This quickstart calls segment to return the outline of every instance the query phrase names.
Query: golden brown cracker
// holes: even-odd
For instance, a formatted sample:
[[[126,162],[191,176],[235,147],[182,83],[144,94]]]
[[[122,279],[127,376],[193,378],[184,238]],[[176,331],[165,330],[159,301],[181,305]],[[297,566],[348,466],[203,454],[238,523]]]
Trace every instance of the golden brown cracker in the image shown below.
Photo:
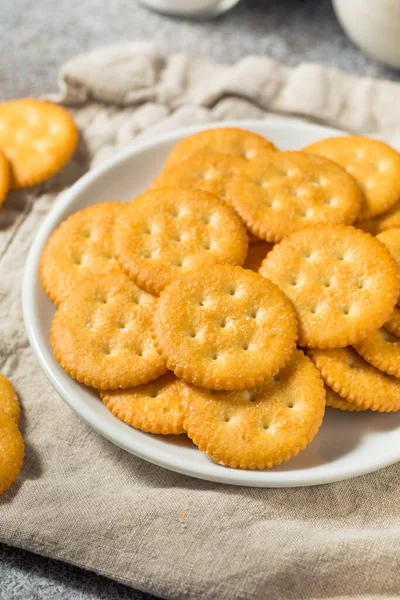
[[[381,328],[373,332],[366,338],[354,346],[355,350],[368,362],[378,369],[396,377],[400,379],[400,339],[388,331],[385,327]]]
[[[321,350],[311,349],[307,352],[321,374],[324,381],[328,385],[345,400],[354,404],[359,408],[383,412],[391,412],[400,410],[400,380],[386,374],[375,368],[367,362],[351,347],[337,349]]]
[[[21,469],[24,455],[24,444],[23,439],[14,420],[6,415],[1,409],[0,412],[0,495],[10,488],[15,481]]]
[[[400,154],[384,142],[360,136],[342,136],[322,140],[308,146],[303,150],[327,157],[342,166],[355,178],[363,193],[363,205],[359,216],[360,220],[368,219],[385,212],[400,199]]]
[[[0,149],[0,205],[2,204],[10,188],[11,178],[10,171],[10,167],[7,159],[3,152]]]
[[[257,273],[262,263],[266,257],[268,253],[272,250],[273,244],[268,242],[262,241],[258,241],[260,242],[249,245],[249,249],[244,263],[243,268],[252,270]]]
[[[179,188],[196,189],[211,193],[225,200],[228,185],[235,174],[246,164],[246,160],[241,158],[222,154],[211,154],[203,152],[195,155],[178,164],[162,172],[150,185],[149,189],[155,189],[175,187]]]
[[[211,391],[188,385],[183,386],[182,408],[184,415],[184,426],[188,435],[199,448],[203,452],[216,463],[234,468],[249,469],[264,469],[278,465],[296,455],[313,440],[319,429],[323,419],[325,407],[325,394],[323,384],[319,374],[311,362],[300,350],[296,350],[288,364],[272,381],[260,388],[240,391]]]
[[[157,352],[151,337],[149,326],[150,309],[148,295],[122,273],[113,272],[99,277],[87,278],[84,283],[63,301],[55,314],[51,329],[51,341],[55,357],[67,373],[84,384],[101,390],[124,389],[147,383],[166,372],[165,364]],[[156,300],[152,300],[154,310]]]
[[[262,136],[253,132],[239,128],[223,127],[219,127],[201,131],[185,138],[176,144],[169,154],[166,161],[166,168],[179,164],[186,159],[201,151],[209,153],[219,153],[251,160],[263,155],[267,152],[275,150],[273,143]]]
[[[400,228],[392,228],[379,233],[376,237],[379,241],[385,245],[396,264],[400,274]],[[400,300],[399,298],[397,304],[400,305]]]
[[[344,411],[354,412],[358,412],[362,411],[367,410],[352,403],[345,400],[331,388],[325,384],[326,400],[326,405],[333,408]]]
[[[20,417],[20,407],[16,393],[14,388],[12,384],[4,375],[0,374],[0,409],[10,418],[14,420],[17,425],[18,425]]]
[[[95,275],[99,276],[112,272],[121,272],[121,268],[116,260],[112,255],[112,229],[118,214],[124,209],[125,203],[113,202],[90,206],[75,213],[62,223],[52,234],[46,244],[42,253],[40,265],[40,272],[42,284],[47,294],[57,306],[74,290],[81,287],[87,277]]]
[[[259,272],[279,286],[287,295],[295,308],[299,323],[299,345],[313,348],[335,348],[357,343],[383,324],[393,311],[399,292],[399,279],[396,265],[384,246],[372,236],[352,227],[340,225],[322,225],[293,233],[275,246],[265,259]]]
[[[0,104],[0,146],[9,161],[11,169],[11,189],[17,189],[22,188],[42,182],[57,173],[71,158],[76,148],[78,141],[78,132],[75,124],[69,112],[64,108],[50,102],[34,99],[22,99]]]
[[[286,364],[294,350],[297,333],[296,317],[289,301],[279,288],[256,273],[239,267],[216,265],[180,276],[161,293],[152,321],[152,331],[157,348],[166,361],[167,366],[178,376],[195,385],[216,389],[243,389],[260,385],[274,375]]]
[[[400,270],[400,227],[398,228],[391,228],[380,233],[376,236],[378,240],[384,244],[395,261]]]
[[[396,228],[400,228],[400,202],[396,202],[389,210],[378,216],[368,219],[356,222],[354,225],[359,228],[373,235],[376,235],[389,229]]]
[[[364,221],[357,221],[356,226],[367,231],[372,234],[375,235],[388,229],[396,228],[400,227],[400,202],[398,202],[393,206],[389,210],[378,216]]]
[[[103,391],[101,396],[106,406],[116,417],[135,428],[155,434],[184,434],[183,423],[183,417],[180,407],[182,382],[171,373],[168,373],[151,382],[134,388],[125,390]]]
[[[125,271],[142,287],[150,292],[158,294],[164,287],[180,274],[201,267],[219,263],[242,264],[247,254],[248,242],[246,231],[239,218],[231,209],[215,196],[198,190],[178,189],[171,188],[148,192],[133,200],[116,221],[114,229],[114,254]]]
[[[274,152],[261,160],[248,162],[233,176],[227,188],[226,201],[233,206],[243,220],[246,226],[254,235],[271,242],[277,242],[290,233],[319,223],[350,224],[356,220],[361,207],[361,193],[354,179],[342,168],[326,158],[300,152]]]
[[[396,336],[400,336],[400,309],[397,307],[395,307],[393,312],[388,319],[384,324],[384,327],[390,332]]]

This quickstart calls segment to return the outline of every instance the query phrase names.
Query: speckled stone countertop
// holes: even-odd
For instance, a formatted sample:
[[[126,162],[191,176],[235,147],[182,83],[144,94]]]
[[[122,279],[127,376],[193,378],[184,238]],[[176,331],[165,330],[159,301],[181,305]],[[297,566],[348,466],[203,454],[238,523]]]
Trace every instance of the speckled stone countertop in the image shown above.
[[[163,52],[184,52],[199,59],[231,63],[249,54],[267,55],[288,65],[293,65],[305,61],[317,62],[353,73],[395,80],[400,80],[400,73],[383,66],[361,53],[343,34],[335,18],[329,0],[244,0],[228,14],[213,21],[194,22],[171,19],[149,12],[132,0],[67,0],[61,2],[51,0],[0,0],[0,100],[16,97],[38,95],[55,89],[58,69],[68,58],[99,46],[125,40],[153,39]],[[37,600],[84,600],[117,599],[144,600],[152,597],[77,568],[19,550],[0,545],[0,600],[22,599]]]

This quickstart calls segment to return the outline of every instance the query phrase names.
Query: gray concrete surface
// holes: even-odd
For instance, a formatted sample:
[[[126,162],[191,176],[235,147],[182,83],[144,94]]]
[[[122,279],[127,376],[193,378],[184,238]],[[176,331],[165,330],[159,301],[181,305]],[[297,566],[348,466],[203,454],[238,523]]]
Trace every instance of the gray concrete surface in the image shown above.
[[[364,55],[345,37],[336,21],[329,0],[244,0],[228,14],[212,22],[194,22],[174,20],[151,13],[130,0],[0,0],[0,100],[16,97],[37,95],[55,89],[58,69],[70,57],[102,45],[124,40],[153,39],[164,52],[181,51],[200,59],[231,63],[248,54],[263,54],[292,66],[303,61],[313,61],[340,68],[352,73],[396,80],[400,80],[400,73],[387,68]],[[110,599],[149,600],[149,596],[73,567],[19,550],[0,545],[0,600],[106,600]]]
[[[0,0],[0,99],[37,94],[55,89],[58,69],[68,58],[101,45],[123,40],[153,38],[164,52],[181,51],[205,60],[233,62],[250,53],[268,55],[289,65],[304,61],[313,61],[341,68],[350,72],[399,80],[399,74],[380,65],[357,50],[344,35],[336,21],[329,0],[243,0],[229,13],[213,21],[196,23],[171,19],[150,12],[136,4],[135,0],[39,0]]]

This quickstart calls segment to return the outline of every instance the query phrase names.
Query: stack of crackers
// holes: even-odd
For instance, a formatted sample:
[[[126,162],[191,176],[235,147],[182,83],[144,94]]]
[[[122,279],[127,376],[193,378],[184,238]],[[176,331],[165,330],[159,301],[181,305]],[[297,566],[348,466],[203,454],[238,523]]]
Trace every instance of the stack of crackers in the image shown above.
[[[57,307],[51,330],[51,342],[57,362],[75,379],[98,390],[103,401],[116,417],[136,428],[157,434],[187,434],[204,454],[221,465],[245,469],[268,469],[298,454],[315,438],[323,420],[326,405],[348,411],[372,410],[389,412],[400,410],[400,311],[398,307],[400,287],[400,155],[385,143],[352,136],[327,139],[296,152],[282,152],[262,136],[237,128],[218,128],[200,132],[179,142],[170,152],[164,170],[145,193],[127,203],[116,202],[92,206],[72,215],[53,232],[41,256],[41,278],[45,290]]]

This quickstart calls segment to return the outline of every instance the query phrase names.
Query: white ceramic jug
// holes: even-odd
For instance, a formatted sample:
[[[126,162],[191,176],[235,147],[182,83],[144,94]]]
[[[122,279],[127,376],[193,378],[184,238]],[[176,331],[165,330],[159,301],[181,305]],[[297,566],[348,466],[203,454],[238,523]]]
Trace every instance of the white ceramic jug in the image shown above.
[[[400,0],[332,0],[335,11],[339,21],[350,38],[362,49],[367,53],[393,67],[400,68]]]

